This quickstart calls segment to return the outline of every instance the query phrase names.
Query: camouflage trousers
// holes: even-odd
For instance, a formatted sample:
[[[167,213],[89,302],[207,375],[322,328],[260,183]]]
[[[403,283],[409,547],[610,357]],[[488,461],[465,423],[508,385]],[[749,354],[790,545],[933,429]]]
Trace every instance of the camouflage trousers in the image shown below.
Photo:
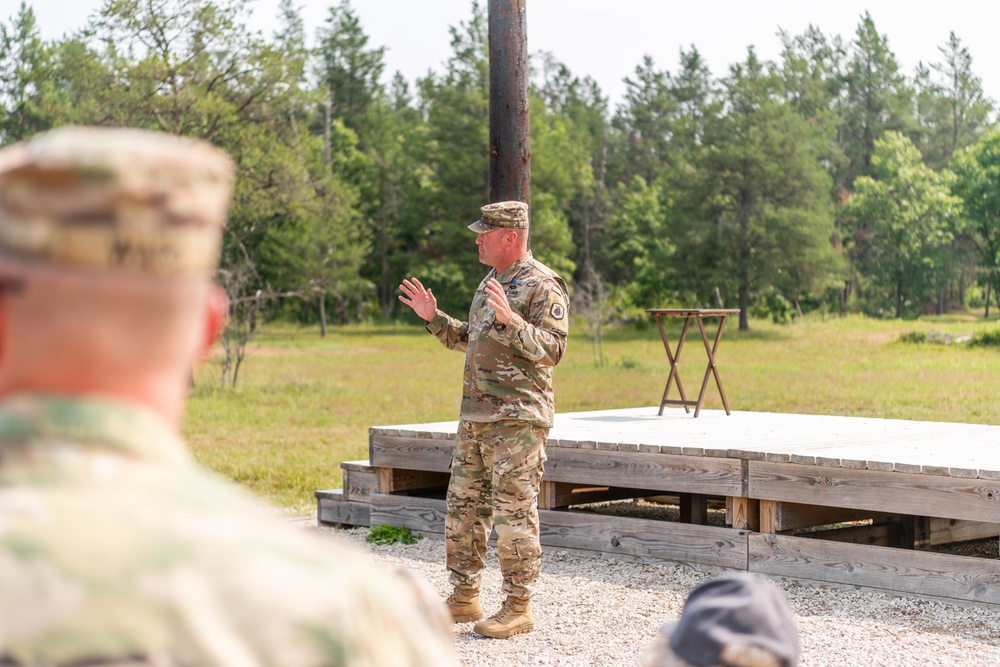
[[[539,541],[538,496],[546,458],[544,448],[549,429],[521,421],[473,422],[462,420],[459,424],[447,497],[447,514],[445,522],[446,562],[452,586],[478,588],[485,565],[484,557],[492,527],[496,528],[499,559],[504,581],[502,591],[507,596],[529,597],[540,570],[541,546]]]

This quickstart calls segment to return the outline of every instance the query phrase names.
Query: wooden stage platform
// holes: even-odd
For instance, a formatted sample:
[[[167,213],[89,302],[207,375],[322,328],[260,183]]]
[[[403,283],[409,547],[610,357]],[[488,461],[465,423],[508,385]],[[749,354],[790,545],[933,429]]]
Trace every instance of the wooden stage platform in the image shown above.
[[[681,409],[668,409],[659,417],[655,407],[558,414],[547,447],[548,456],[539,503],[543,545],[548,549],[627,560],[680,562],[708,570],[741,570],[825,585],[855,587],[1000,608],[1000,559],[941,553],[942,545],[965,540],[1000,537],[1000,426],[770,413],[703,411],[696,420]],[[331,524],[405,526],[429,536],[443,537],[444,497],[457,421],[370,428],[369,461],[343,462],[344,489],[316,492],[319,521]],[[650,503],[643,501],[643,516],[621,516],[621,504],[603,513],[601,502],[632,498],[677,505],[676,522],[649,518]]]

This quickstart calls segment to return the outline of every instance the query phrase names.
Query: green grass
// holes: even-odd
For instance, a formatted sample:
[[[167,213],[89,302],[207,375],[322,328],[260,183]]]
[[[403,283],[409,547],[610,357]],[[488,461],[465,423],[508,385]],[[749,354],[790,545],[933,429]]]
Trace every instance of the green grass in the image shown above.
[[[307,328],[278,323],[267,325],[251,347],[235,391],[218,388],[218,364],[210,360],[198,371],[183,432],[198,461],[278,505],[306,513],[314,511],[313,490],[341,487],[340,461],[366,459],[369,426],[456,420],[460,399],[463,355],[446,350],[419,326],[396,325],[335,327],[322,339],[316,327]],[[807,318],[786,326],[754,319],[748,332],[738,332],[735,319],[728,322],[717,358],[729,404],[733,410],[805,413],[1000,424],[1000,349],[963,344],[941,345],[900,342],[902,334],[939,332],[953,336],[995,335],[1000,325],[971,312],[913,321],[882,321],[859,318]],[[589,340],[573,333],[563,361],[554,372],[558,412],[658,405],[669,365],[654,325],[612,329],[604,340],[605,364],[597,367]],[[687,393],[696,397],[705,365],[704,349],[696,331],[689,334],[681,359],[681,374]],[[722,405],[713,381],[709,383],[704,408],[721,409]],[[671,328],[673,346],[680,329]]]
[[[406,544],[414,544],[423,537],[419,533],[415,535],[407,527],[396,527],[385,524],[381,524],[372,527],[366,539],[367,543],[386,545],[399,543]]]

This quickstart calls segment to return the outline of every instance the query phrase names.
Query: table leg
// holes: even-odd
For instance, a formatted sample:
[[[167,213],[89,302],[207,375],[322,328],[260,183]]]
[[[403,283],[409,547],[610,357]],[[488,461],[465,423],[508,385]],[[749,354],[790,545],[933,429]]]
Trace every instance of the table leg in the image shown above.
[[[715,360],[715,356],[721,337],[726,318],[725,313],[721,317],[713,344],[709,345],[708,337],[701,318],[697,320],[698,325],[708,358],[708,365],[706,369],[697,402],[695,412],[695,418],[699,415],[701,405],[710,375],[713,375],[718,389],[727,415],[731,414]]]
[[[686,397],[681,381],[677,367],[688,327],[689,319],[686,317],[678,345],[676,355],[671,351],[668,338],[662,323],[662,318],[658,317],[656,319],[659,331],[670,365],[670,370],[665,388],[659,409],[658,415],[662,416],[663,412],[672,383],[676,377],[677,386],[680,396],[681,402],[686,402]],[[690,412],[688,405],[683,405],[686,413]]]

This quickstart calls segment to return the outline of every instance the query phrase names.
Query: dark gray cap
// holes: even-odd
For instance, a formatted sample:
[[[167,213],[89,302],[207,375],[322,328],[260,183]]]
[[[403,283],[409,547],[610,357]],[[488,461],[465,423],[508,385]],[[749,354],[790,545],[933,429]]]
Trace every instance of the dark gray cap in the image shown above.
[[[686,601],[679,621],[660,629],[666,639],[663,648],[670,651],[691,667],[715,667],[722,664],[734,667],[794,667],[798,660],[798,635],[792,612],[784,594],[773,585],[752,575],[735,575],[712,579],[693,590]],[[677,664],[677,661],[662,661],[658,664]]]

